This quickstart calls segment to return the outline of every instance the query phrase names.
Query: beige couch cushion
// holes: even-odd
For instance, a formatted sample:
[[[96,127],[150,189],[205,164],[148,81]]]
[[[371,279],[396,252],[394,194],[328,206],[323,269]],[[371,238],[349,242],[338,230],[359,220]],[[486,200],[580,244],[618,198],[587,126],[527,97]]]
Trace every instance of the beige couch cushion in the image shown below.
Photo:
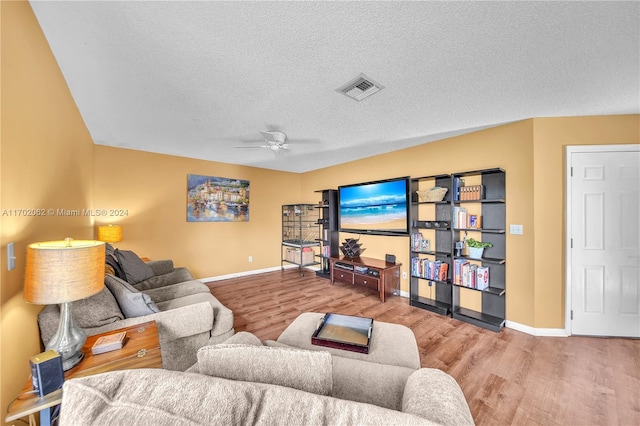
[[[332,362],[330,353],[309,351],[291,348],[281,348],[262,346],[257,346],[253,344],[224,344],[208,346],[199,349],[197,355],[199,373],[234,380],[271,384],[293,388],[321,395],[331,395],[333,383],[332,374]]]
[[[431,425],[435,423],[415,416],[374,406],[304,392],[294,389],[257,383],[241,382],[195,374],[156,369],[139,369],[113,372],[69,380],[64,383],[60,420],[60,426],[128,425],[180,426],[185,425],[338,425]]]

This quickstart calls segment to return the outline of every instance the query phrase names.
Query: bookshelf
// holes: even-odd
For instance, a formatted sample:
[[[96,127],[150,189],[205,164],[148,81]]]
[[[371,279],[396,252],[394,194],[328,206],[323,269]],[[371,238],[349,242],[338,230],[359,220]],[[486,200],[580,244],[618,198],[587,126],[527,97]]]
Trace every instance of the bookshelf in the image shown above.
[[[416,178],[411,179],[411,201],[410,276],[410,305],[414,306],[444,315],[449,315],[452,307],[452,286],[449,278],[452,262],[452,240],[450,223],[452,214],[451,195],[451,188],[452,180],[450,175],[435,175]],[[447,192],[441,201],[420,201],[417,191],[424,191],[436,187],[446,188]],[[443,265],[446,265],[446,272],[443,271]]]
[[[411,179],[412,201],[411,205],[410,272],[410,305],[445,315],[450,315],[454,318],[498,332],[505,324],[506,270],[506,175],[504,170],[496,168],[420,177]],[[469,257],[465,248],[457,251],[456,243],[470,238],[489,243],[491,247],[485,248],[482,257],[478,259]],[[424,191],[437,186],[449,189],[442,201],[421,201],[416,191]],[[446,263],[447,275],[434,276],[429,268],[435,268]],[[478,271],[484,272],[488,279],[488,286],[484,287],[478,277]],[[429,241],[428,245],[417,244],[417,235]]]
[[[315,191],[321,194],[321,200],[318,206],[319,212],[320,236],[319,238],[320,246],[320,250],[318,256],[320,260],[320,268],[315,275],[330,279],[330,256],[339,256],[339,237],[337,217],[338,215],[338,191],[333,189]]]
[[[465,186],[480,186],[482,191],[471,196],[472,199],[461,199],[460,195],[452,197],[452,227],[453,243],[471,238],[484,242],[490,243],[491,247],[485,248],[482,257],[478,259],[472,258],[464,251],[459,254],[454,250],[452,254],[453,267],[450,276],[452,280],[452,317],[497,332],[505,325],[506,269],[506,221],[505,174],[504,170],[496,168],[452,174],[452,186],[457,187],[460,180],[465,181]],[[488,271],[489,285],[484,289],[472,274],[482,270]],[[477,226],[469,227],[469,219],[472,214],[478,217]],[[474,308],[465,307],[464,298],[477,301]],[[456,213],[462,209],[467,212],[463,220],[456,220]],[[466,268],[469,279],[464,282]],[[464,197],[465,191],[458,192]]]

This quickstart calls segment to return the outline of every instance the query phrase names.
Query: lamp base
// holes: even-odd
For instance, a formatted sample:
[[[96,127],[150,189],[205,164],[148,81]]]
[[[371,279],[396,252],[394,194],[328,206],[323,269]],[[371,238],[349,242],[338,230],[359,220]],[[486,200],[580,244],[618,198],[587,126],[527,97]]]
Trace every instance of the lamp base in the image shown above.
[[[71,369],[80,363],[84,358],[84,351],[80,351],[75,354],[72,355],[68,358],[64,360],[62,366],[64,371],[67,371]]]
[[[86,332],[75,324],[71,310],[71,302],[60,303],[60,320],[57,332],[46,345],[46,350],[54,349],[61,357],[62,361],[63,370],[66,371],[76,366],[84,358],[84,354],[81,349],[86,341]]]

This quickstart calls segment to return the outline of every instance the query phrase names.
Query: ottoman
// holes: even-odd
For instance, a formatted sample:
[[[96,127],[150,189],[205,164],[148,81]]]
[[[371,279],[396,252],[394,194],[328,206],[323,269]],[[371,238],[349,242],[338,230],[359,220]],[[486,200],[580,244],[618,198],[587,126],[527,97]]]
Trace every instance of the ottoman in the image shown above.
[[[369,353],[365,354],[311,344],[311,337],[324,314],[320,313],[303,313],[294,320],[283,332],[275,342],[265,342],[266,345],[279,346],[286,346],[315,351],[326,351],[332,353],[333,383],[333,396],[343,399],[369,403],[397,410],[402,410],[402,397],[407,378],[420,367],[420,357],[414,334],[408,327],[396,324],[374,321],[370,344]]]

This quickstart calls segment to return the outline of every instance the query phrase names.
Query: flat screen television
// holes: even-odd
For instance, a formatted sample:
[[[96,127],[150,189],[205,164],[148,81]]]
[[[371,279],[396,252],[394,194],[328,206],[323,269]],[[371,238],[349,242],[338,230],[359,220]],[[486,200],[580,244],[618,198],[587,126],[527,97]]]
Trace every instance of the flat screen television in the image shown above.
[[[338,186],[338,211],[339,231],[358,234],[389,235],[405,236],[409,234],[410,182],[408,177]]]

